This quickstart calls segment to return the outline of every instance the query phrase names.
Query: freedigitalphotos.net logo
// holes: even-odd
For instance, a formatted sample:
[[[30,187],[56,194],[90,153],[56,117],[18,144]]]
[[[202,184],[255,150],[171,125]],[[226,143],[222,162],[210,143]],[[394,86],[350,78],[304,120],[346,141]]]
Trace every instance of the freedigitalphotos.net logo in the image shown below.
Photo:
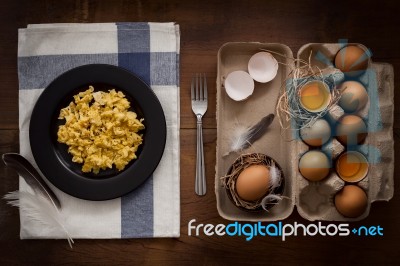
[[[195,224],[197,219],[192,219],[188,224],[188,236],[199,236],[202,234],[207,236],[211,236],[215,235],[220,236],[244,236],[247,242],[258,236],[263,237],[280,237],[282,241],[285,241],[287,237],[294,236],[314,236],[318,235],[323,236],[348,236],[352,234],[358,236],[383,236],[383,229],[380,225],[374,226],[362,226],[351,228],[349,223],[332,224],[324,225],[320,222],[306,225],[296,222],[293,224],[285,224],[281,222],[265,224],[261,222],[253,223],[244,223],[234,222],[227,225],[223,224],[219,224],[215,225],[211,224]]]

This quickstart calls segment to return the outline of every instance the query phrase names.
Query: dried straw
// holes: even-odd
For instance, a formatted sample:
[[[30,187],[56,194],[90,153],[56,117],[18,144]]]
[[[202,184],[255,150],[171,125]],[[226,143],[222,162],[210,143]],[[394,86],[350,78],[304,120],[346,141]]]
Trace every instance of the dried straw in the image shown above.
[[[229,172],[226,176],[221,177],[222,184],[228,191],[235,205],[239,207],[242,207],[248,210],[257,210],[262,207],[266,210],[265,206],[262,206],[262,202],[263,198],[253,202],[244,200],[240,198],[237,192],[235,187],[237,179],[242,171],[247,168],[254,165],[265,165],[269,169],[271,174],[271,168],[274,168],[280,172],[278,183],[270,183],[270,186],[265,190],[265,195],[274,195],[278,197],[281,197],[281,195],[275,195],[275,192],[280,189],[282,183],[283,177],[281,169],[275,164],[274,160],[266,155],[258,153],[253,153],[249,154],[243,154],[238,158],[234,162]],[[266,204],[276,204],[279,200],[269,200]]]
[[[344,76],[340,70],[332,68],[321,69],[317,66],[311,64],[312,50],[310,52],[308,62],[302,59],[295,59],[279,53],[264,49],[260,49],[275,54],[292,61],[291,64],[280,63],[290,68],[290,71],[285,81],[281,86],[282,93],[278,100],[276,111],[282,129],[289,129],[292,121],[297,125],[292,129],[299,130],[302,128],[310,126],[318,119],[327,114],[336,105],[340,98],[340,92],[335,89],[336,85],[343,80]],[[322,81],[329,86],[331,93],[331,99],[327,108],[320,112],[310,112],[300,106],[300,88],[309,81]],[[327,70],[331,72],[328,74],[322,74]]]

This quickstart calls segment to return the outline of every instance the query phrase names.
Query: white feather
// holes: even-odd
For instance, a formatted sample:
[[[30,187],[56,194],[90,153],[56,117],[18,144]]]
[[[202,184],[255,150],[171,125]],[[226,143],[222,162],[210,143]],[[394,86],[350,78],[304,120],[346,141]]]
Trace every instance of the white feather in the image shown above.
[[[281,173],[280,169],[276,166],[274,162],[273,161],[269,169],[270,173],[270,186],[269,190],[271,193],[263,198],[261,202],[261,203],[262,208],[266,211],[268,211],[267,205],[271,204],[275,204],[283,199],[281,195],[273,194],[275,189],[279,187],[281,185],[282,179]],[[272,201],[277,201],[276,203],[272,203]]]
[[[269,169],[270,173],[270,191],[275,191],[273,190],[281,185],[281,171],[276,167],[274,162],[273,162]]]
[[[247,128],[243,126],[237,126],[234,131],[233,134],[233,139],[231,145],[231,151],[238,152],[236,151],[241,151],[242,147],[247,143],[248,143],[249,137],[249,133],[248,128]]]
[[[271,202],[275,200],[279,202],[280,201],[282,200],[282,196],[273,194],[270,194],[266,196],[262,199],[261,204],[262,208],[266,211],[268,211],[267,205],[268,206],[269,204],[273,204]],[[276,204],[275,202],[274,204]]]
[[[6,199],[8,204],[19,208],[29,219],[38,223],[45,226],[58,230],[64,234],[71,248],[74,242],[70,235],[65,226],[61,215],[57,208],[41,195],[35,195],[28,192],[22,191],[13,191],[15,192],[10,192],[3,197]]]

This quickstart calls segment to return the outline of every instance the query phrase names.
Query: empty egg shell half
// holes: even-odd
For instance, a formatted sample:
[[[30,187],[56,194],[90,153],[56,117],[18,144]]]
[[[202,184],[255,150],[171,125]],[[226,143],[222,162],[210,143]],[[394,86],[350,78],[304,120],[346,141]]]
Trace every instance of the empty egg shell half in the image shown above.
[[[318,119],[311,125],[300,129],[300,135],[303,141],[307,144],[311,146],[321,146],[327,142],[330,139],[331,135],[331,129],[329,123],[324,119]]]
[[[278,68],[278,63],[277,61],[270,53],[266,52],[260,52],[255,54],[254,54],[250,59],[248,63],[248,70],[251,77],[256,81],[261,83],[265,83],[270,81],[274,79],[277,74]]]
[[[330,171],[331,166],[330,161],[326,154],[320,151],[313,150],[307,152],[300,158],[299,165],[299,170],[303,177],[311,181],[319,181],[327,177]]]
[[[300,88],[300,104],[302,108],[310,112],[315,113],[321,112],[327,108],[331,100],[331,96],[329,86],[325,83],[321,81],[317,80],[313,80],[306,83]]]
[[[339,156],[336,162],[336,171],[341,179],[347,182],[353,183],[358,182],[365,178],[368,173],[368,161],[364,155],[359,152],[355,151],[347,151]]]
[[[254,81],[248,73],[244,71],[238,70],[239,71],[234,71],[230,73],[229,73],[224,82],[224,86],[226,92],[230,98],[236,101],[242,101],[246,99],[250,96],[251,96],[254,90]]]

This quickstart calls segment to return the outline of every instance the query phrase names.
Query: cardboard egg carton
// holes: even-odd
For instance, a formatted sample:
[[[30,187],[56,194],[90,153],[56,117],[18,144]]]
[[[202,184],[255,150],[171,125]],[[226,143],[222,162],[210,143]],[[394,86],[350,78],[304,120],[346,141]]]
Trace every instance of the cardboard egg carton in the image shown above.
[[[298,169],[298,162],[301,155],[310,148],[291,130],[282,130],[277,117],[273,122],[265,135],[254,143],[251,147],[239,153],[234,153],[224,156],[229,150],[230,143],[238,126],[250,127],[259,121],[263,117],[271,113],[275,113],[276,104],[285,87],[290,68],[294,64],[292,51],[287,46],[280,44],[256,43],[241,43],[225,43],[218,52],[217,98],[217,136],[215,189],[218,213],[225,219],[239,221],[273,221],[285,219],[292,213],[295,205],[301,216],[308,220],[350,221],[363,219],[368,216],[372,201],[389,200],[393,197],[394,154],[393,143],[393,68],[390,64],[370,62],[369,69],[358,78],[365,86],[371,99],[363,110],[358,113],[366,122],[369,133],[364,143],[357,148],[367,157],[370,163],[368,176],[356,184],[364,189],[368,196],[368,206],[366,211],[360,216],[356,218],[347,218],[338,213],[334,205],[334,196],[346,184],[332,169],[328,177],[318,182],[311,182],[302,177]],[[220,178],[225,175],[232,163],[240,154],[258,152],[266,154],[274,159],[282,167],[285,180],[284,199],[267,212],[250,213],[238,209],[229,199],[222,185]],[[237,70],[247,70],[247,64],[250,57],[262,49],[270,51],[280,64],[276,78],[268,83],[256,83],[253,95],[243,102],[236,102],[228,97],[223,87],[225,77],[231,72]],[[325,69],[333,60],[336,54],[344,45],[340,44],[305,44],[299,51],[297,57],[307,61],[311,58],[311,63]],[[321,148],[325,152],[335,158],[346,149],[333,137],[330,142]],[[338,119],[343,113],[338,106],[336,111],[329,115],[328,119]],[[314,56],[310,56],[311,49]],[[374,103],[379,102],[379,106]]]

